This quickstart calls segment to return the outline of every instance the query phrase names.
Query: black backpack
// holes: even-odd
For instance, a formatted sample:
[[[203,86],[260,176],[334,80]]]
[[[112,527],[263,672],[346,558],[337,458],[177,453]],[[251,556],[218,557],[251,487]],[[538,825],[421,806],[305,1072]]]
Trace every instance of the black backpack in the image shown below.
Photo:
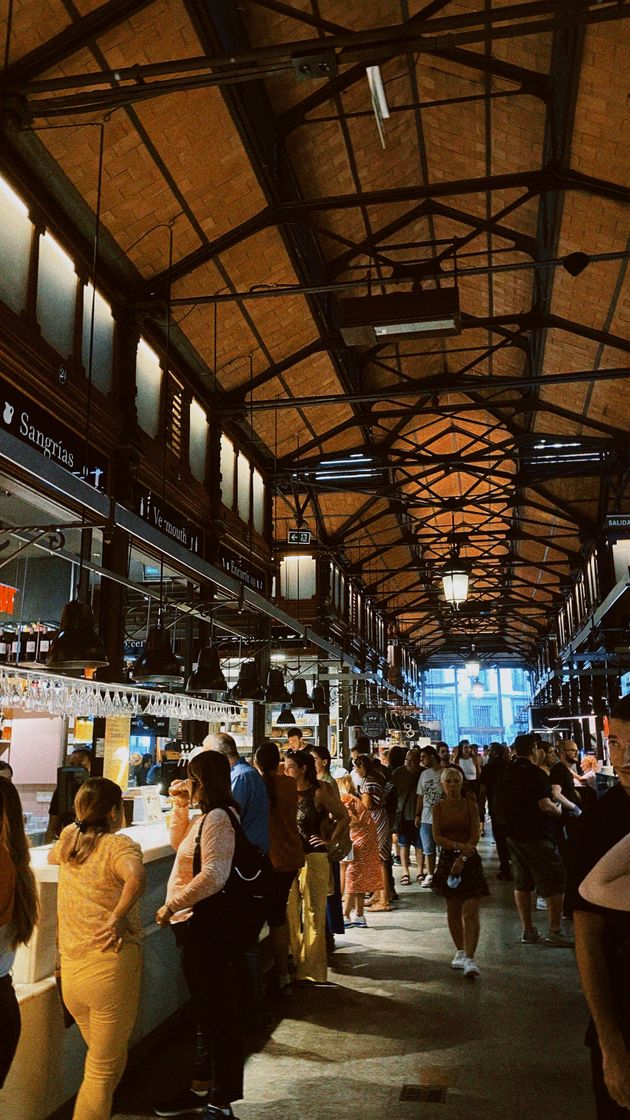
[[[231,933],[236,946],[246,950],[256,943],[266,918],[270,895],[273,870],[269,858],[248,839],[238,819],[231,809],[225,809],[235,834],[235,849],[229,876],[222,890],[196,904],[193,909],[196,916],[206,912],[209,918],[217,914],[219,906],[223,906],[223,913],[227,913],[233,925]],[[197,831],[193,860],[193,876],[201,871],[201,835],[206,817]]]

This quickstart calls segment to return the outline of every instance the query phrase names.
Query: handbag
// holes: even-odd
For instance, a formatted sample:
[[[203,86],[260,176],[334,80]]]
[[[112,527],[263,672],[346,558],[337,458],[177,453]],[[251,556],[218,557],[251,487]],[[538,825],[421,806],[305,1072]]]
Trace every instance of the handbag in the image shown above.
[[[193,916],[206,926],[207,932],[214,936],[229,932],[232,943],[238,948],[245,951],[256,943],[265,920],[270,896],[273,871],[268,857],[249,840],[232,809],[225,810],[235,835],[235,849],[228,878],[222,890],[201,900],[193,906]],[[201,837],[207,813],[203,818],[197,832],[193,857],[193,875],[199,874],[202,865],[201,852]]]

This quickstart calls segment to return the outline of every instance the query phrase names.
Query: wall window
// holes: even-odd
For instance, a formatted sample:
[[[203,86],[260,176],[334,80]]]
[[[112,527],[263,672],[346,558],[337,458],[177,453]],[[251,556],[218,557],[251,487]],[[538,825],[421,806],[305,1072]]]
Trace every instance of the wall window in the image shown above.
[[[52,235],[47,232],[40,239],[36,315],[44,339],[63,357],[69,357],[73,348],[76,307],[77,278],[73,261]]]
[[[292,600],[313,598],[316,593],[316,558],[309,555],[294,555],[284,557],[280,563],[280,593],[283,598]]]
[[[0,299],[14,311],[19,312],[25,308],[26,301],[33,227],[30,221],[27,207],[0,175]]]
[[[89,372],[90,358],[90,336],[92,316],[92,304],[94,298],[94,323],[92,353],[92,384],[103,394],[111,393],[114,322],[111,306],[97,289],[95,293],[92,284],[87,283],[84,289],[82,341],[82,362],[87,376]]]
[[[221,499],[224,505],[230,509],[234,508],[235,459],[235,451],[234,444],[224,433],[221,435],[220,454],[221,494]]]
[[[238,515],[243,521],[248,522],[250,515],[251,485],[251,466],[249,461],[243,453],[239,452],[237,459],[237,497]]]
[[[253,525],[256,532],[263,535],[265,526],[265,488],[263,478],[258,469],[254,468],[252,478]]]
[[[161,385],[162,381],[162,372],[158,355],[144,340],[140,339],[137,352],[136,367],[136,403],[138,422],[139,426],[152,438],[156,438],[159,430]]]
[[[197,401],[193,399],[190,406],[189,451],[190,470],[194,478],[201,482],[205,481],[208,437],[208,424],[206,412]]]
[[[183,385],[170,371],[167,375],[166,391],[167,395],[165,417],[167,445],[177,458],[182,458],[183,430],[184,391]]]

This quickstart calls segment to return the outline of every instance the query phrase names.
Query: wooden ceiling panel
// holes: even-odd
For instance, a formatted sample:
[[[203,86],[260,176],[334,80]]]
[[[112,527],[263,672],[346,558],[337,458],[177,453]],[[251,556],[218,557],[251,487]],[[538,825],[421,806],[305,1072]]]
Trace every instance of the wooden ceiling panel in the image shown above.
[[[317,498],[326,532],[347,534],[346,555],[369,579],[390,565],[375,593],[403,633],[426,652],[485,634],[507,649],[531,650],[530,608],[537,625],[551,620],[550,589],[569,573],[581,548],[578,526],[598,516],[599,480],[561,464],[550,480],[517,451],[523,435],[592,436],[597,422],[626,432],[630,421],[627,381],[572,381],[569,374],[627,365],[627,354],[579,333],[588,330],[629,336],[629,284],[622,261],[593,262],[576,278],[562,270],[495,269],[580,252],[594,255],[627,250],[627,209],[617,200],[576,190],[524,199],[527,186],[518,183],[491,190],[484,177],[540,170],[550,108],[566,117],[555,121],[554,134],[570,151],[566,164],[584,174],[627,184],[630,151],[623,134],[630,47],[622,19],[585,28],[583,56],[573,24],[555,34],[580,70],[572,140],[570,89],[550,73],[554,35],[550,31],[463,43],[443,55],[391,46],[380,52],[339,56],[338,81],[298,81],[287,52],[282,75],[222,89],[173,87],[168,95],[133,101],[107,119],[101,214],[114,276],[116,244],[129,263],[120,298],[139,298],[128,277],[163,278],[168,260],[168,223],[173,222],[174,299],[273,285],[371,277],[374,293],[388,290],[392,265],[426,263],[456,244],[462,315],[499,320],[446,339],[401,342],[368,354],[319,351],[282,371],[276,367],[322,336],[337,350],[332,296],[322,295],[317,318],[306,295],[173,307],[173,365],[193,350],[199,359],[194,372],[202,392],[240,392],[245,414],[233,424],[244,438],[252,420],[257,451],[273,471],[275,456],[289,460],[306,447],[309,458],[369,445],[392,464],[377,496],[365,488],[322,491]],[[427,1],[287,0],[276,10],[254,0],[226,1],[221,36],[242,28],[253,48],[305,41],[325,51],[335,33],[375,30],[426,13]],[[201,42],[184,0],[154,0],[79,49],[54,55],[56,76],[209,54],[212,36]],[[96,206],[98,131],[77,115],[37,135],[55,166],[92,209]],[[97,7],[92,0],[81,0],[71,9],[57,0],[17,0],[9,58],[16,59]],[[473,564],[471,603],[457,614],[444,608],[439,591],[439,567],[451,546],[453,529]],[[362,62],[379,60],[391,115],[384,123],[385,148],[381,145]],[[429,12],[426,34],[434,21],[496,10],[478,0],[454,0]],[[457,389],[461,371],[479,379],[523,376],[524,386],[499,389],[486,404],[487,389]],[[269,226],[224,248],[212,244],[269,207]],[[547,102],[532,93],[509,66],[549,77],[553,93]],[[293,504],[282,496],[276,503],[276,524],[283,530],[296,519]],[[576,330],[540,327],[548,312],[576,324]],[[532,311],[537,317],[511,346],[517,318]],[[388,396],[389,387],[406,380],[417,397]],[[295,408],[291,397],[344,398]],[[254,110],[269,97],[269,135]],[[304,101],[313,105],[306,117],[284,115]],[[343,205],[309,208],[308,202],[338,197]],[[321,532],[308,496],[306,524]],[[369,204],[345,205],[358,192],[369,192]],[[423,553],[423,574],[412,559],[414,540]],[[246,390],[251,376],[260,380],[249,406]],[[428,377],[438,383],[429,400],[421,387]],[[546,375],[567,373],[566,383],[546,384]],[[256,405],[276,397],[280,407],[266,411]],[[287,208],[278,226],[271,211],[277,204]],[[209,23],[218,15],[213,4],[203,6]],[[500,233],[482,228],[490,218],[501,225]],[[453,183],[452,196],[442,196],[442,183]],[[260,68],[278,64],[277,51]]]

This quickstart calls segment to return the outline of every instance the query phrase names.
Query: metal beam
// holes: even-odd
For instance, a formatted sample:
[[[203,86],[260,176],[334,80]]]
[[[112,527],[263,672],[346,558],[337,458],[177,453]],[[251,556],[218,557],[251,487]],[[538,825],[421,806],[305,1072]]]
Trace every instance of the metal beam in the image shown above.
[[[83,16],[78,17],[61,31],[6,67],[3,76],[5,83],[31,81],[39,74],[53,69],[97,38],[103,35],[149,5],[154,0],[109,0],[98,8]]]
[[[460,393],[477,392],[484,390],[522,389],[539,385],[545,387],[554,385],[613,380],[627,380],[630,376],[630,367],[616,367],[609,369],[574,371],[564,373],[544,374],[541,381],[537,378],[504,376],[469,378],[459,378],[455,373],[451,377],[427,378],[411,388],[408,381],[383,388],[378,392],[353,392],[350,397],[337,394],[315,395],[282,399],[275,398],[252,401],[251,406],[254,412],[287,408],[305,408],[354,403],[380,402],[392,398],[417,397],[421,394]],[[479,408],[490,408],[502,403],[490,399],[477,402]]]

